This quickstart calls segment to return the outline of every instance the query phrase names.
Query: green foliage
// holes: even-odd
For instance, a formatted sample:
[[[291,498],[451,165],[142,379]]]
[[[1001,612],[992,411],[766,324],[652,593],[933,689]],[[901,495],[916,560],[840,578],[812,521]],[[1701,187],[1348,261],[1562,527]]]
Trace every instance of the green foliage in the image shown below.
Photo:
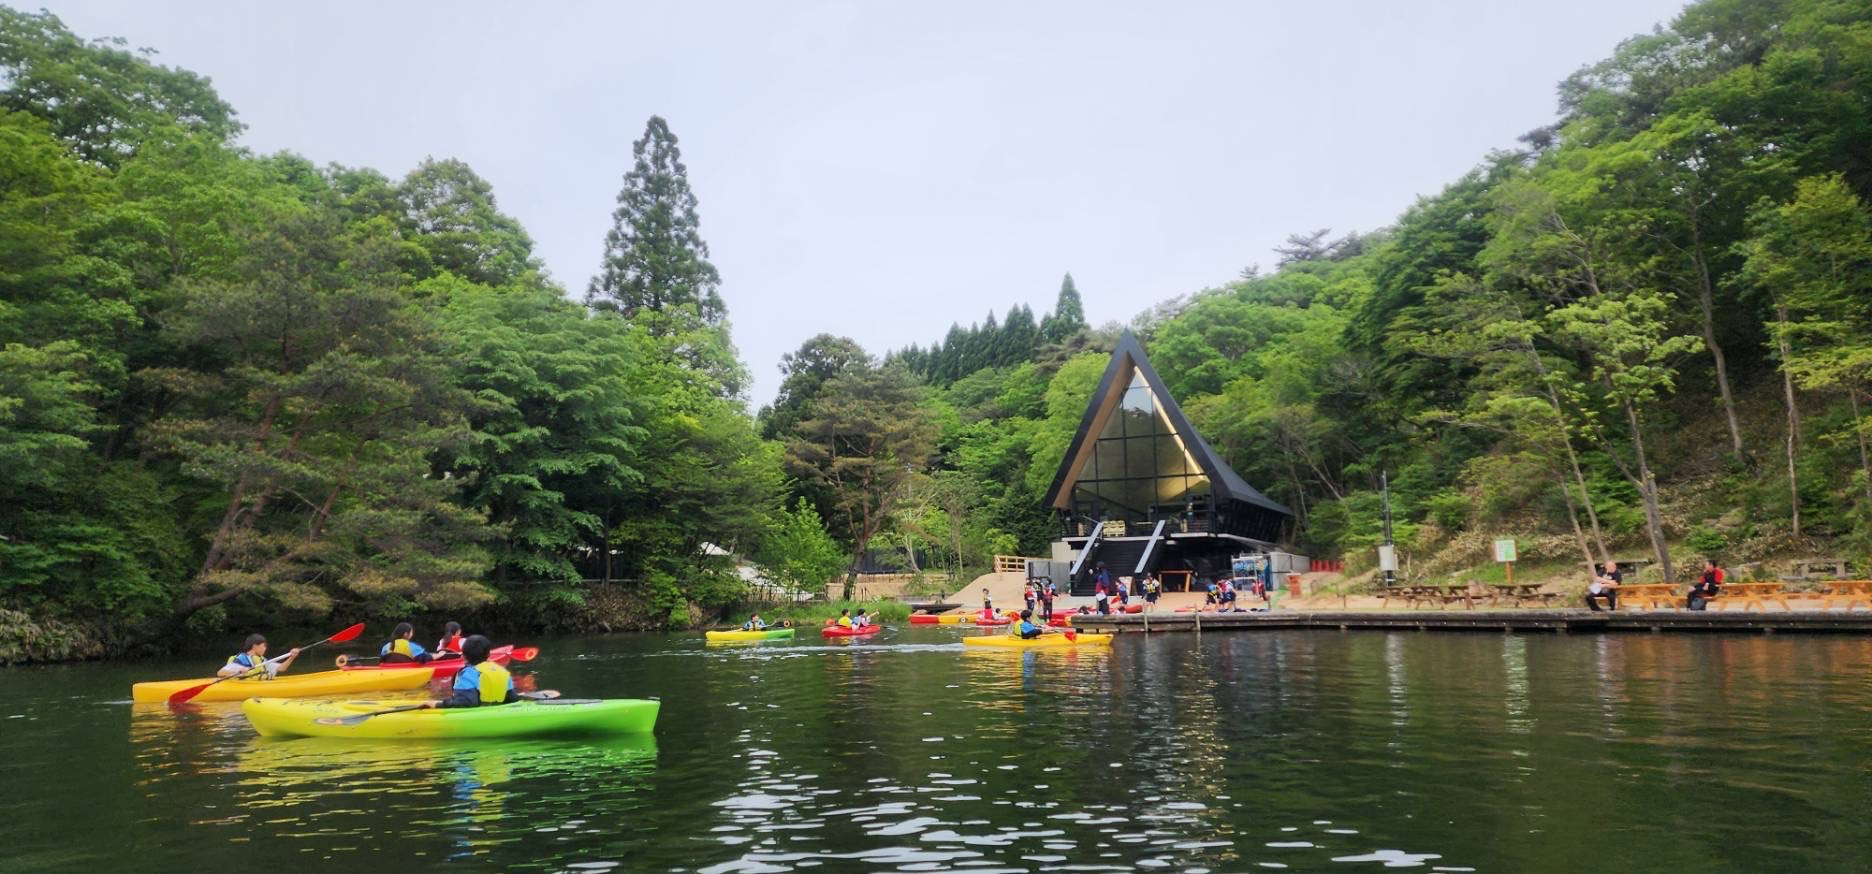
[[[59,19],[47,12],[31,14],[0,6],[0,109],[35,114],[49,122],[55,135],[83,159],[112,167],[132,154],[150,136],[169,128],[208,135],[225,142],[241,130],[233,109],[220,99],[203,76],[150,63],[143,54],[125,50],[127,42],[120,38],[85,41],[68,31]]]
[[[1705,526],[1697,526],[1691,530],[1686,539],[1686,543],[1694,553],[1705,556],[1719,556],[1729,545],[1728,538],[1722,533],[1712,528]]]
[[[922,404],[924,390],[904,368],[895,365],[878,368],[858,368],[828,379],[819,398],[786,445],[785,464],[790,475],[823,491],[830,499],[831,514],[851,547],[853,567],[929,466],[935,452],[936,424]],[[850,596],[853,578],[847,574],[846,595]]]
[[[770,576],[797,591],[820,592],[830,580],[845,570],[850,557],[827,531],[819,515],[805,498],[799,498],[793,510],[780,512],[775,520],[773,529],[765,539],[757,561]]]
[[[1427,519],[1433,521],[1446,532],[1454,532],[1466,528],[1471,514],[1471,502],[1461,494],[1450,492],[1442,492],[1430,496],[1424,502]]]

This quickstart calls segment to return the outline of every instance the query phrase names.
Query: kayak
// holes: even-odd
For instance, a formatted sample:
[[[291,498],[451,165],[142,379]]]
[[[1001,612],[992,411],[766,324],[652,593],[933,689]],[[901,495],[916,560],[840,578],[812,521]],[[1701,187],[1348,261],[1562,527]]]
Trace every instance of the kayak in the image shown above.
[[[970,646],[995,647],[1018,649],[1059,648],[1078,646],[1111,646],[1113,634],[1098,634],[1078,633],[1070,641],[1066,634],[1046,634],[1034,639],[1023,639],[1015,635],[1002,634],[964,638],[963,643]]]
[[[1052,627],[1065,628],[1071,627],[1071,615],[1064,616],[1056,616],[1048,620],[1047,624]]]
[[[909,624],[942,624],[944,617],[936,615],[924,614],[917,614],[909,617]]]
[[[339,667],[342,671],[402,671],[426,667],[434,670],[433,679],[452,679],[466,664],[465,660],[459,657],[435,659],[427,663],[408,662],[385,664],[363,664],[347,663]],[[511,658],[514,647],[509,644],[491,650],[488,658],[496,664],[506,665]]]
[[[1137,614],[1143,612],[1144,606],[1143,604],[1131,604],[1123,607],[1121,612],[1128,614]]]
[[[986,619],[977,617],[974,621],[974,624],[982,626],[1005,626],[1010,624],[1012,620],[1006,618]]]
[[[377,671],[349,671],[337,670],[304,674],[285,674],[271,680],[242,678],[217,683],[196,696],[192,701],[238,701],[260,694],[281,698],[349,695],[361,693],[412,690],[425,687],[435,673],[425,665],[416,669]],[[196,679],[145,682],[133,684],[133,701],[139,703],[161,703],[177,692],[215,681],[213,677]]]
[[[705,635],[706,639],[711,642],[734,641],[748,641],[786,639],[794,637],[794,628],[771,628],[763,630],[715,630],[707,631]]]
[[[868,625],[850,629],[838,626],[829,626],[822,628],[822,636],[828,638],[844,638],[868,636],[882,631],[882,626],[876,625]]]
[[[648,733],[653,730],[661,702],[637,699],[524,701],[505,705],[452,709],[425,709],[376,716],[353,725],[320,724],[317,720],[354,716],[408,704],[395,701],[303,701],[256,696],[243,702],[242,712],[263,737],[311,736],[384,739],[399,738],[491,738]]]

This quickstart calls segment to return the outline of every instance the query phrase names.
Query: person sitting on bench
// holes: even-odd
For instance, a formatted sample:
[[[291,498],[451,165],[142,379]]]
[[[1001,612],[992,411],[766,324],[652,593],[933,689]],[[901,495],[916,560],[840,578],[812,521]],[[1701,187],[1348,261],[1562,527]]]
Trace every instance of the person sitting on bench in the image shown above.
[[[1705,558],[1702,576],[1693,584],[1687,594],[1686,609],[1696,611],[1703,611],[1707,609],[1707,603],[1717,595],[1725,579],[1725,573],[1713,558]]]
[[[1604,597],[1609,611],[1617,612],[1617,590],[1622,581],[1622,573],[1618,571],[1615,562],[1609,560],[1604,563],[1603,572],[1595,575],[1589,587],[1585,598],[1586,604],[1593,612],[1601,612],[1596,600]]]

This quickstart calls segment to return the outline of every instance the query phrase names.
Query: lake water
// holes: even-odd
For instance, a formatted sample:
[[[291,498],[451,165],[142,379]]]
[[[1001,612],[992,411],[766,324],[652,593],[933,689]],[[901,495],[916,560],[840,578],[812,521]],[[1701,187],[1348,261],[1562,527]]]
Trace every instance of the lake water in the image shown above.
[[[1465,871],[1866,871],[1872,860],[1872,639],[1854,637],[1465,635],[1306,631],[1121,637],[1110,650],[1017,653],[965,651],[957,627],[912,627],[846,646],[800,641],[707,647],[694,635],[628,635],[536,641],[545,652],[527,667],[541,685],[581,697],[659,697],[664,704],[654,740],[471,743],[259,740],[231,704],[181,714],[127,702],[131,681],[200,674],[214,662],[91,664],[0,671],[0,870],[462,870],[772,872],[801,870],[1126,871],[1380,870]],[[298,669],[330,664],[324,652]]]

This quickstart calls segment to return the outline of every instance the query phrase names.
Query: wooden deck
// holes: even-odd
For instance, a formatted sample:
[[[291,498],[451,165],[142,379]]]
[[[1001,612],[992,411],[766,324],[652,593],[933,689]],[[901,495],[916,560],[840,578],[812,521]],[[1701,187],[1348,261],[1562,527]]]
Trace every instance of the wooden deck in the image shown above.
[[[1646,611],[1594,612],[1583,609],[1529,609],[1517,610],[1357,611],[1277,611],[1270,613],[1167,613],[1073,617],[1073,628],[1097,633],[1190,632],[1230,632],[1304,628],[1345,630],[1360,629],[1442,631],[1591,633],[1610,632],[1686,632],[1829,633],[1872,634],[1872,611],[1717,612],[1713,611]]]

